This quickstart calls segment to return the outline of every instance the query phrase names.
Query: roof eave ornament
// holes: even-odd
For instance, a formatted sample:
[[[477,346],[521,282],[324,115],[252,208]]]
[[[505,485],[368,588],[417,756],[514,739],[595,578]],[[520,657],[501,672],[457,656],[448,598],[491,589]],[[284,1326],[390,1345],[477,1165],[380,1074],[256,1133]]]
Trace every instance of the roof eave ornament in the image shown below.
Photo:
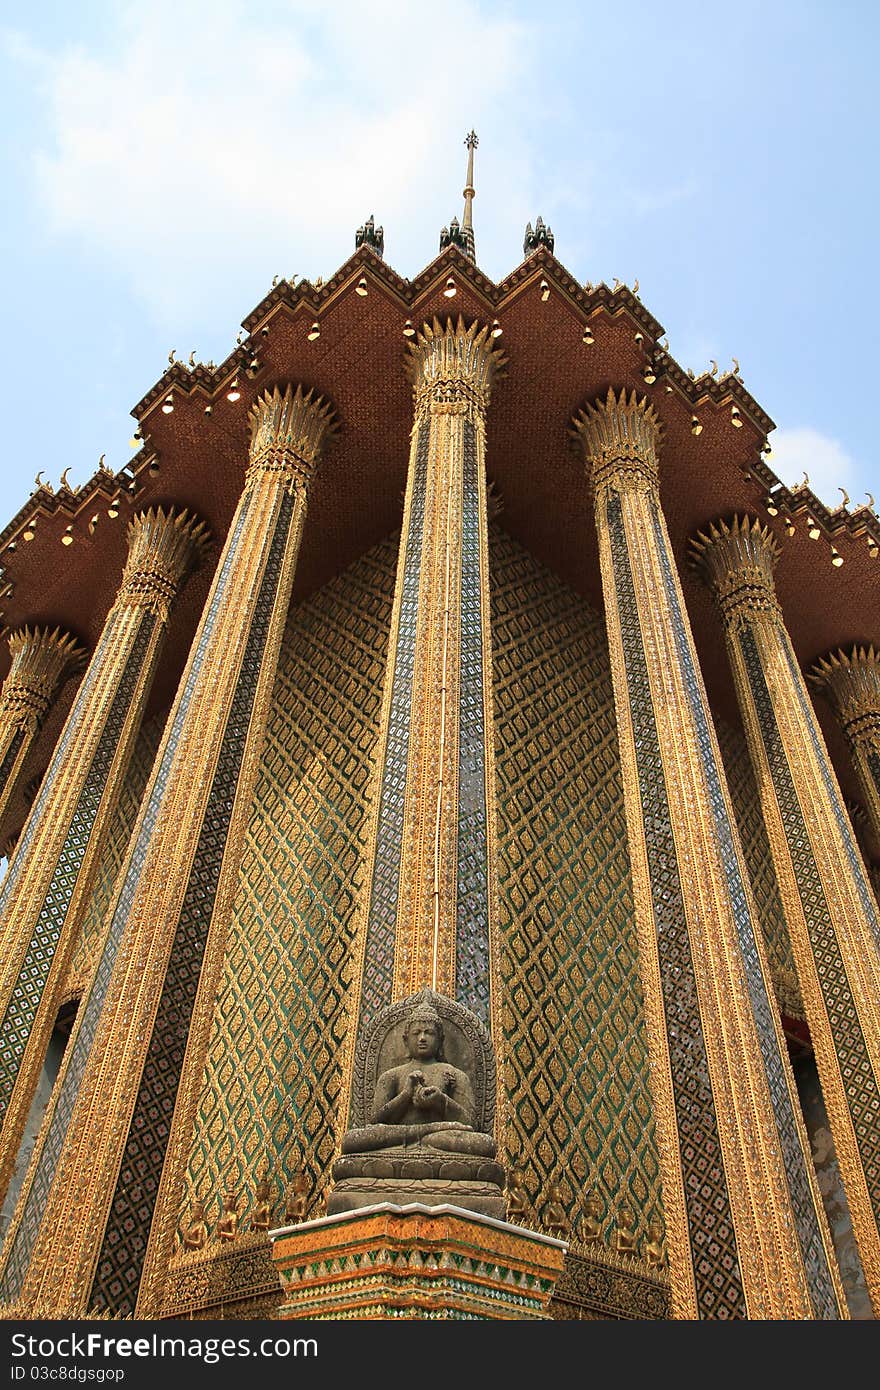
[[[382,226],[376,227],[373,213],[356,231],[355,238],[355,250],[359,249],[363,244],[372,248],[381,259],[384,255],[384,230]]]
[[[526,226],[523,247],[524,256],[528,257],[542,246],[546,246],[547,250],[552,254],[554,250],[555,240],[553,232],[544,222],[542,216],[537,217],[534,229],[529,221]]]

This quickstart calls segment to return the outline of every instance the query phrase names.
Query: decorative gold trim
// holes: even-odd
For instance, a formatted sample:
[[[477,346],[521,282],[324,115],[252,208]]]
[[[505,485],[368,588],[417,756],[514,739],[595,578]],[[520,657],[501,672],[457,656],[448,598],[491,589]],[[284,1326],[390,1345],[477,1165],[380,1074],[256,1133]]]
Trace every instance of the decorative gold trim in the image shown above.
[[[448,318],[444,324],[436,317],[429,326],[426,322],[408,347],[407,369],[414,388],[415,416],[417,425],[433,414],[469,414],[473,420],[483,419],[488,408],[492,384],[506,362],[505,356],[495,344],[488,327],[475,322],[468,327],[460,316],[456,322]]]
[[[873,1308],[880,1314],[880,1236],[850,1108],[851,1085],[843,1069],[829,1013],[830,993],[842,983],[827,960],[820,966],[816,959],[820,930],[833,932],[853,1000],[863,1050],[857,1066],[868,1065],[880,1087],[880,958],[876,920],[871,920],[853,877],[862,870],[862,857],[838,791],[836,811],[827,789],[836,785],[819,727],[798,668],[772,582],[778,549],[769,529],[748,517],[714,524],[691,543],[692,559],[715,597],[723,623],[730,663],[759,787],[763,812],[830,1126]],[[784,816],[739,635],[746,630],[754,641],[808,842],[794,851]],[[864,668],[836,656],[814,667],[814,679],[839,700],[871,693],[876,672],[870,657]],[[827,929],[805,908],[798,855],[811,855],[829,914]]]
[[[259,484],[263,474],[280,474],[287,490],[308,489],[327,438],[339,428],[331,405],[312,390],[304,391],[301,386],[287,385],[283,392],[277,386],[254,402],[250,412],[249,423],[251,434],[245,484],[246,493]]]
[[[764,1067],[720,841],[710,807],[710,786],[675,634],[677,624],[682,630],[712,746],[765,987],[770,984],[717,744],[658,495],[658,421],[647,401],[610,389],[605,400],[587,405],[572,421],[593,487],[623,775],[663,1189],[673,1318],[699,1317],[700,1255],[690,1245],[664,996],[664,986],[647,853],[638,750],[633,728],[608,509],[612,495],[618,496],[627,560],[632,572],[645,662],[678,862],[699,1013],[747,1315],[752,1318],[811,1318],[812,1305],[790,1200],[784,1158]],[[796,1133],[826,1250],[831,1248],[803,1123]],[[775,1039],[791,1102],[798,1107],[776,1017]],[[838,1279],[834,1290],[840,1307],[845,1307]],[[674,592],[667,585],[664,560],[668,561]]]
[[[19,780],[25,760],[62,681],[82,667],[86,653],[75,638],[58,627],[51,631],[46,628],[25,626],[10,633],[7,640],[11,656],[11,665],[0,692],[0,766],[13,756],[0,788],[0,822],[4,817],[19,789]],[[18,748],[12,756],[12,749],[18,739]]]
[[[425,325],[409,348],[408,366],[414,389],[415,423],[410,468],[414,466],[420,430],[429,430],[426,495],[420,542],[422,555],[413,673],[413,697],[402,835],[393,996],[400,999],[425,986],[455,996],[457,886],[459,713],[461,642],[461,596],[464,421],[472,421],[477,457],[482,632],[484,636],[484,750],[492,741],[491,665],[485,661],[486,635],[490,630],[487,571],[484,420],[493,382],[505,362],[487,328],[459,320]],[[487,780],[492,774],[491,752],[485,764]],[[490,940],[496,913],[489,906]],[[487,828],[490,845],[495,835],[494,821]],[[487,821],[491,814],[491,799],[487,799]]]
[[[662,442],[662,427],[653,405],[632,391],[628,398],[625,388],[617,396],[610,386],[605,400],[586,404],[572,419],[570,433],[589,461],[588,477],[597,507],[609,489],[619,492],[627,490],[655,492],[659,484],[659,449]]]
[[[42,789],[21,838],[0,927],[8,947],[0,966],[0,1020],[4,1017],[16,990],[60,859],[75,827],[75,814],[141,631],[145,608],[159,617],[147,638],[145,651],[121,724],[87,844],[83,850],[49,970],[2,1122],[0,1149],[0,1191],[7,1191],[57,1012],[60,995],[122,789],[165,637],[169,607],[173,594],[203,554],[209,538],[205,525],[189,513],[173,510],[149,512],[133,521],[128,532],[130,549],[119,592],[65,728]]]
[[[228,717],[286,491],[294,497],[236,792],[231,811],[196,1003],[190,1024],[180,1083],[144,1271],[144,1304],[158,1307],[171,1254],[194,1116],[244,831],[257,772],[266,714],[305,516],[308,477],[300,472],[297,460],[312,462],[332,420],[328,405],[318,397],[290,388],[268,395],[254,417],[251,461],[239,510],[247,508],[243,529],[234,519],[168,723],[144,805],[159,794],[155,823],[146,847],[110,983],[23,1292],[23,1301],[57,1301],[59,1305],[85,1308],[90,1293],[165,982],[167,968],[215,774],[223,749]],[[235,599],[215,608],[213,597],[221,582]],[[129,847],[129,861],[138,844],[144,814],[142,810]],[[274,467],[270,454],[273,429],[277,431],[280,466]],[[197,653],[202,666],[190,689],[190,675]],[[67,1251],[63,1264],[56,1259],[59,1238]],[[158,792],[159,772],[166,780]]]
[[[135,515],[129,523],[127,534],[129,552],[116,602],[121,607],[146,608],[157,615],[163,624],[168,624],[171,605],[187,575],[202,563],[211,544],[211,537],[207,524],[185,510],[153,508]]]
[[[816,662],[808,676],[811,684],[827,698],[845,734],[862,791],[871,829],[876,841],[880,845],[880,784],[876,770],[880,759],[880,655],[871,644],[867,647],[855,645],[849,653],[839,649]]]

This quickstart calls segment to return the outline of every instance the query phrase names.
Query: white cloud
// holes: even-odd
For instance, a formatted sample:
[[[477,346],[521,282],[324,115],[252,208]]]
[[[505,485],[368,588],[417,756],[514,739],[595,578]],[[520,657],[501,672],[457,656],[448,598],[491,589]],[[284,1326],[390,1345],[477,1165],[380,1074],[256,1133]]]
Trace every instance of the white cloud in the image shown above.
[[[445,0],[442,10],[410,0],[336,0],[319,7],[301,0],[254,6],[239,0],[155,0],[148,7],[132,0],[115,8],[119,28],[92,44],[46,53],[7,33],[6,53],[26,67],[43,100],[48,135],[33,164],[38,196],[55,232],[79,239],[90,253],[130,278],[143,302],[161,320],[174,321],[207,308],[220,283],[249,304],[265,291],[272,274],[329,275],[354,248],[354,230],[371,211],[385,227],[387,259],[404,274],[415,274],[436,252],[439,227],[460,210],[465,164],[463,137],[469,126],[496,125],[492,154],[499,226],[511,204],[519,210],[530,165],[526,133],[518,141],[497,108],[501,97],[515,94],[529,63],[528,25],[492,14],[480,0]],[[519,247],[513,245],[503,269],[516,264]]]
[[[819,498],[832,508],[841,505],[840,487],[855,492],[858,487],[855,462],[848,454],[840,442],[809,427],[777,428],[770,437],[772,451],[767,461],[780,480],[789,486],[803,482],[804,473],[808,475],[810,487]],[[853,494],[852,503],[857,500]]]

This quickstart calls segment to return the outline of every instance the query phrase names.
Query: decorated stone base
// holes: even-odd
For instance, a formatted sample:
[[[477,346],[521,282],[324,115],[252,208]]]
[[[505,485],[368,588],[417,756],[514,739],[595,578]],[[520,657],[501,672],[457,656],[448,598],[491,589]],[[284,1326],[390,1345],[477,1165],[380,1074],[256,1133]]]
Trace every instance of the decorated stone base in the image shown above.
[[[280,1276],[283,1298],[277,1317],[287,1320],[374,1320],[379,1319],[522,1320],[549,1319],[548,1305],[563,1266],[565,1244],[551,1237],[453,1206],[397,1205],[385,1203],[270,1232],[273,1259]]]
[[[333,1169],[335,1186],[328,1200],[327,1212],[331,1215],[378,1204],[407,1205],[415,1203],[427,1206],[450,1205],[501,1220],[505,1218],[505,1203],[503,1193],[504,1169],[494,1161],[468,1159],[451,1155],[439,1155],[435,1149],[416,1143],[375,1157],[350,1156],[337,1160]]]

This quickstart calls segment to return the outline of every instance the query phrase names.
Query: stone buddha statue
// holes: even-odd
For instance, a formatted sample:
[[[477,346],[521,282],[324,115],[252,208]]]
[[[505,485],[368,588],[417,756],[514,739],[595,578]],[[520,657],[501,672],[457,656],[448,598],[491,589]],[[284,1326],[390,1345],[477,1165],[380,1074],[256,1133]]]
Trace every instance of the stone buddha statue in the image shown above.
[[[342,1153],[360,1153],[397,1147],[418,1141],[444,1151],[478,1155],[493,1158],[496,1151],[492,1139],[474,1130],[475,1102],[471,1082],[464,1071],[446,1061],[443,1055],[444,1030],[438,1010],[424,1002],[415,1007],[404,1025],[403,1041],[408,1053],[408,1060],[383,1072],[377,1080],[371,1111],[371,1125],[347,1132],[342,1143]]]
[[[328,1214],[378,1202],[455,1203],[504,1218],[504,1169],[494,1161],[497,1148],[489,1130],[494,1104],[494,1061],[488,1035],[479,1020],[461,1005],[426,989],[416,996],[382,1010],[362,1040],[356,1055],[351,1127],[342,1138],[341,1155],[333,1166],[334,1189],[328,1203]],[[446,1053],[451,1042],[456,1060]]]

